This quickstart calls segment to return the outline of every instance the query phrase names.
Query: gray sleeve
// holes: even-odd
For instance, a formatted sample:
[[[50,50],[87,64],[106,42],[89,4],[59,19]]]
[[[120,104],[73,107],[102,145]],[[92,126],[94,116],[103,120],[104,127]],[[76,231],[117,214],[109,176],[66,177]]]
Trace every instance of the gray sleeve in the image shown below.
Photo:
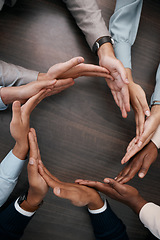
[[[156,104],[160,104],[160,64],[159,64],[156,75],[156,83],[154,91],[151,98],[151,102],[150,105],[153,105],[155,101],[156,103]],[[157,100],[158,102],[156,102]]]
[[[98,6],[96,0],[63,0],[66,4],[68,8],[71,12],[77,23],[77,24],[81,30],[82,30],[91,49],[92,49],[93,45],[97,39],[103,36],[110,36],[109,32],[104,21],[102,16],[101,11]]]
[[[0,86],[6,87],[11,86],[18,86],[26,84],[31,82],[37,80],[38,74],[38,72],[26,69],[22,67],[11,64],[1,61],[0,62]]]

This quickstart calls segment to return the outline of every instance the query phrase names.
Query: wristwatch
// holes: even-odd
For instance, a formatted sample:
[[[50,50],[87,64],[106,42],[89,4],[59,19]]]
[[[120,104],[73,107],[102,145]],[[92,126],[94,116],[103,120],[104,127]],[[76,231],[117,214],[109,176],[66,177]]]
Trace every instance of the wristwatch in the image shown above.
[[[92,50],[97,56],[97,52],[100,47],[101,46],[105,43],[109,43],[108,42],[112,44],[113,45],[114,44],[114,40],[109,36],[104,36],[102,37],[94,43]]]
[[[27,202],[27,199],[28,191],[26,192],[22,195],[19,197],[17,202],[20,207],[20,203],[21,205],[23,201],[26,200]],[[38,208],[43,205],[43,199],[42,202],[37,206]]]
[[[28,191],[26,192],[22,195],[19,197],[17,202],[19,205],[19,207],[21,203],[25,200],[27,200]]]

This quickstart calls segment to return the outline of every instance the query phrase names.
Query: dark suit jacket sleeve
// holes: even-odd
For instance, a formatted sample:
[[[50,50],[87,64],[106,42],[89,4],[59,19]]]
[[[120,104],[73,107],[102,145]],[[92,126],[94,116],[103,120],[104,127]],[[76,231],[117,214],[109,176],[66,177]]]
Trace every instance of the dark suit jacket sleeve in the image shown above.
[[[126,232],[126,228],[122,221],[118,218],[112,210],[109,205],[109,203],[107,203],[107,208],[104,212],[97,214],[93,214],[89,213],[94,231],[95,236],[97,240],[127,240],[129,239]]]
[[[6,209],[1,212],[0,213],[0,240],[18,240],[23,234],[24,230],[32,218],[33,217],[28,217],[21,214],[16,210],[14,206],[14,201],[13,203],[9,205]]]

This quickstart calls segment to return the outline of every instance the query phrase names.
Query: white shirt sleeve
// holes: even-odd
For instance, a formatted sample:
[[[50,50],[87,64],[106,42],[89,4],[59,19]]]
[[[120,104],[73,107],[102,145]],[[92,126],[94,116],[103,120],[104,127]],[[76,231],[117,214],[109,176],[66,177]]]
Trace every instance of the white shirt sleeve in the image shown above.
[[[107,203],[105,199],[103,207],[99,208],[101,209],[91,210],[88,208],[88,211],[92,214],[98,214],[104,212],[107,208]]]
[[[8,154],[3,160],[0,165],[0,206],[2,206],[6,201],[9,196],[13,190],[17,182],[19,176],[21,172],[23,166],[25,162],[25,160],[21,160],[16,157],[12,152],[12,149]]]
[[[150,203],[145,204],[140,211],[139,216],[139,217],[141,221],[144,225],[147,228],[151,231],[153,235],[155,235],[159,240],[160,238],[160,206],[157,205],[153,203],[149,202]]]
[[[160,125],[159,125],[151,140],[156,146],[159,150],[160,147]]]
[[[17,199],[14,205],[16,210],[21,214],[25,216],[30,217],[33,215],[35,215],[33,214],[37,211],[31,212],[26,211],[20,207],[18,203],[18,199]]]

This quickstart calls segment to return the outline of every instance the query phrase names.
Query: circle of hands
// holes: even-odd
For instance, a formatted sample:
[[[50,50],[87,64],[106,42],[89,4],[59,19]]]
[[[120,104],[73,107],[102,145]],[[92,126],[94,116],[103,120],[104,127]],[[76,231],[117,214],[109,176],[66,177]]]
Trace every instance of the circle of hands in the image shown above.
[[[154,144],[150,141],[159,124],[159,116],[153,106],[150,112],[143,89],[132,81],[131,73],[125,70],[121,62],[112,56],[99,56],[100,60],[100,66],[95,66],[91,64],[84,64],[84,59],[81,57],[74,58],[64,63],[60,63],[53,66],[45,73],[39,74],[37,81],[28,84],[24,86],[10,88],[2,88],[1,91],[2,100],[6,103],[14,102],[12,107],[13,111],[13,115],[10,127],[11,134],[16,141],[13,153],[17,151],[23,160],[30,148],[30,154],[28,168],[29,191],[28,192],[27,201],[30,206],[38,206],[45,196],[50,186],[56,196],[70,200],[75,206],[83,206],[87,205],[91,209],[99,208],[103,206],[103,202],[97,190],[114,199],[122,202],[133,208],[137,214],[145,201],[136,189],[126,184],[124,184],[134,177],[139,170],[139,177],[143,178],[146,174],[151,164],[156,160],[157,154],[157,149]],[[44,98],[58,93],[68,88],[74,84],[74,79],[81,76],[97,76],[104,77],[112,93],[114,100],[119,107],[124,118],[126,118],[130,108],[129,99],[135,114],[136,126],[136,136],[129,144],[125,155],[121,162],[124,163],[128,162],[122,171],[113,179],[109,178],[105,178],[103,183],[100,182],[78,179],[73,183],[66,183],[61,181],[49,172],[42,162],[39,149],[35,130],[31,128],[29,123],[30,115],[33,110]]]

